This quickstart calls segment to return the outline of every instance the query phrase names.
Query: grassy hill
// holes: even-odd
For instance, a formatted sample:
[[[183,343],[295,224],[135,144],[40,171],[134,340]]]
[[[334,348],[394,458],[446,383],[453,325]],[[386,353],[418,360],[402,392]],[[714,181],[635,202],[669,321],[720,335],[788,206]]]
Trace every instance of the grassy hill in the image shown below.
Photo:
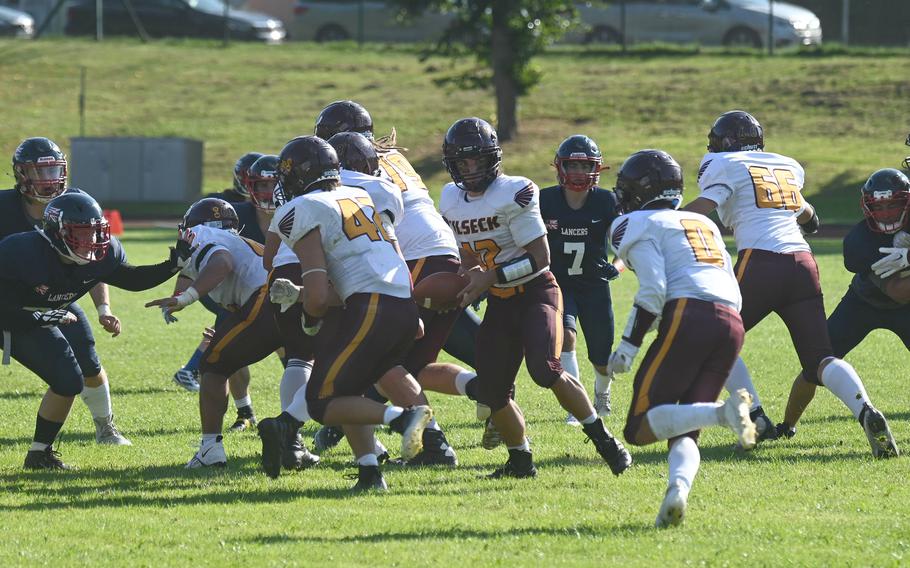
[[[411,47],[293,44],[274,46],[235,43],[226,49],[208,42],[157,42],[146,46],[133,41],[44,40],[37,42],[0,42],[0,154],[10,155],[22,137],[45,134],[67,147],[70,137],[79,135],[78,97],[80,66],[88,68],[86,136],[185,136],[205,141],[204,185],[206,192],[228,187],[233,160],[246,151],[277,152],[291,136],[311,133],[316,116],[326,103],[345,97],[362,102],[372,113],[378,134],[395,127],[410,157],[435,193],[447,179],[438,156],[444,130],[459,117],[474,115],[492,120],[496,113],[491,93],[456,91],[436,86],[434,81],[468,64],[436,59],[421,63]],[[597,139],[614,170],[628,154],[644,147],[659,147],[676,156],[686,171],[690,197],[696,188],[694,174],[706,142],[706,133],[717,114],[735,107],[752,111],[765,126],[767,149],[795,156],[807,168],[806,194],[818,205],[823,222],[849,222],[857,218],[857,188],[876,168],[896,166],[904,155],[910,78],[900,72],[908,54],[897,51],[822,56],[733,54],[721,52],[643,50],[624,56],[615,51],[560,48],[537,60],[545,74],[543,83],[520,103],[521,137],[505,147],[506,171],[528,176],[542,185],[553,183],[552,156],[561,139],[579,131]],[[142,213],[182,212],[182,207],[147,207]],[[8,162],[4,160],[0,170],[12,184]],[[606,173],[603,185],[612,186],[614,173]]]

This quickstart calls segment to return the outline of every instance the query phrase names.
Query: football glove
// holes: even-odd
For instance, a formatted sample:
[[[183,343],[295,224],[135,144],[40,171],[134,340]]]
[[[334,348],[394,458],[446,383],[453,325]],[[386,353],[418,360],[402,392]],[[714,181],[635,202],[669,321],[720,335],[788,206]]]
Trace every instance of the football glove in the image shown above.
[[[170,247],[170,255],[169,262],[179,269],[183,269],[197,248],[191,245],[195,237],[195,233],[188,229],[180,229],[178,232],[178,239],[174,247]]]
[[[34,312],[33,316],[40,326],[46,328],[54,327],[60,325],[66,325],[77,321],[77,317],[65,308],[60,308],[41,312]]]
[[[910,260],[908,260],[908,248],[888,247],[881,247],[878,251],[886,255],[871,266],[876,275],[883,279],[903,270],[910,266]]]
[[[616,350],[610,355],[607,366],[607,374],[625,373],[629,371],[640,348],[625,340],[621,340]]]
[[[270,299],[272,303],[280,304],[282,313],[286,311],[294,304],[298,302],[301,288],[296,285],[288,279],[278,278],[273,283],[270,289]]]
[[[604,270],[604,275],[608,281],[612,281],[620,276],[620,272],[618,268],[612,263],[606,263]]]

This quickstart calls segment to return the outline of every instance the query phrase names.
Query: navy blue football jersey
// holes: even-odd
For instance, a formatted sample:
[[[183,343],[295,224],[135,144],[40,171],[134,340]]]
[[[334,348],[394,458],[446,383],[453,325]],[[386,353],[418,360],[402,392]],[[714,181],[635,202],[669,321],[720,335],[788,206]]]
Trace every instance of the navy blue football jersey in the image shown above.
[[[233,204],[238,216],[240,224],[240,236],[250,239],[261,244],[265,244],[265,236],[262,232],[259,226],[256,215],[256,207],[250,202],[238,203]]]
[[[42,228],[42,218],[32,219],[26,213],[23,206],[23,196],[17,189],[0,191],[0,239],[13,234]],[[75,192],[84,193],[80,190],[75,188],[69,188],[64,193]]]
[[[879,247],[891,247],[893,243],[893,235],[875,232],[870,229],[865,220],[854,226],[843,240],[843,252],[845,269],[855,274],[851,282],[850,287],[862,300],[875,307],[886,309],[899,309],[905,306],[894,301],[881,290],[882,280],[875,275],[870,266],[885,256],[879,251]]]
[[[604,284],[607,280],[608,251],[606,240],[610,225],[618,215],[617,199],[614,192],[596,187],[591,190],[582,208],[576,210],[569,207],[562,188],[558,185],[542,189],[540,193],[540,210],[546,227],[551,256],[551,270],[561,284],[573,283],[580,284]]]
[[[101,261],[82,265],[64,263],[56,251],[40,232],[32,230],[15,234],[0,240],[0,265],[3,269],[0,273],[0,320],[11,314],[18,320],[26,313],[66,307],[84,295],[99,282],[104,281],[126,262],[126,255],[120,242],[112,236],[109,250]],[[5,329],[8,322],[0,321],[0,327]]]

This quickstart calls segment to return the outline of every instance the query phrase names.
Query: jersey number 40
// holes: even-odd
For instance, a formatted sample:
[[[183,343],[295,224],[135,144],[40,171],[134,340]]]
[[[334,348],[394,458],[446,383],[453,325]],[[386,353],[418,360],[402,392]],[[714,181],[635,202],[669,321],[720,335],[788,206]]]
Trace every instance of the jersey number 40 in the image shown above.
[[[383,226],[378,214],[374,209],[371,218],[363,207],[369,207],[373,210],[373,202],[368,198],[360,198],[356,201],[348,198],[343,198],[338,200],[343,222],[343,231],[350,241],[365,235],[372,241],[381,241],[392,242]]]

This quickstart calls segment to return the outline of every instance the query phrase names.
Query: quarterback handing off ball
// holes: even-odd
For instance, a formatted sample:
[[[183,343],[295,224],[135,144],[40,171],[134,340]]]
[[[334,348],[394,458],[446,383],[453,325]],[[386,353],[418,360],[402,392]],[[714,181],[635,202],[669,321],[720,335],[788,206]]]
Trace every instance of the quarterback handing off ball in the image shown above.
[[[427,276],[419,281],[414,287],[413,296],[418,306],[436,311],[443,311],[453,309],[458,306],[457,295],[468,285],[468,279],[458,274],[449,272],[438,272]]]

